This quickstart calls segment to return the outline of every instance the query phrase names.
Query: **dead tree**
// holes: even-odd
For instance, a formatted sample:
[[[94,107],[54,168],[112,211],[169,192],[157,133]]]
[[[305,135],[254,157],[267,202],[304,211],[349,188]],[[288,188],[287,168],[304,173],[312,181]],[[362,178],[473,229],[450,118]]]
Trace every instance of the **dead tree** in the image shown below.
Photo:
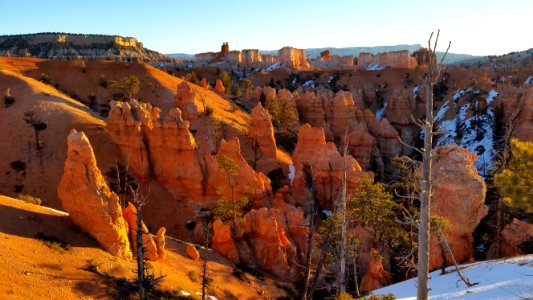
[[[40,139],[40,132],[46,129],[47,128],[47,124],[41,121],[39,117],[35,111],[29,111],[24,113],[24,117],[23,119],[26,123],[32,127],[35,133],[36,144],[36,148],[37,150],[41,150],[43,146]]]
[[[132,202],[136,209],[136,223],[137,227],[136,238],[137,254],[137,277],[139,292],[139,297],[143,300],[147,300],[148,298],[149,287],[147,287],[147,283],[145,279],[145,268],[143,240],[142,214],[141,211],[143,206],[147,203],[148,199],[148,195],[142,195],[139,191],[139,187],[135,190],[129,185],[132,197]]]
[[[431,176],[432,170],[432,148],[434,119],[433,118],[433,105],[434,101],[433,94],[433,87],[436,83],[440,75],[441,69],[436,60],[436,49],[438,42],[440,30],[437,33],[434,44],[432,45],[433,32],[428,40],[429,60],[427,72],[425,76],[426,100],[426,117],[424,121],[420,123],[424,133],[424,140],[422,173],[422,177],[420,201],[420,219],[418,237],[418,258],[417,269],[418,273],[417,290],[417,300],[427,300],[429,288],[429,250],[430,228],[430,206],[432,190],[432,180]],[[450,47],[451,41],[445,54],[441,59],[440,63],[441,65]]]
[[[340,196],[339,211],[341,219],[341,239],[339,252],[339,256],[340,256],[338,280],[340,286],[337,290],[338,295],[342,293],[346,292],[346,238],[347,234],[346,225],[346,203],[347,181],[347,164],[348,138],[347,129],[344,136],[343,159],[343,173],[342,188]]]
[[[317,207],[318,197],[316,193],[314,181],[314,176],[312,171],[312,167],[304,166],[305,181],[308,189],[311,193],[312,197],[312,205],[310,209],[309,217],[309,221],[308,246],[307,244],[308,250],[306,258],[306,263],[304,277],[304,285],[302,295],[302,299],[305,300],[309,298],[307,296],[309,288],[309,281],[311,273],[312,257],[313,253],[314,235],[314,219],[316,215],[317,211]]]

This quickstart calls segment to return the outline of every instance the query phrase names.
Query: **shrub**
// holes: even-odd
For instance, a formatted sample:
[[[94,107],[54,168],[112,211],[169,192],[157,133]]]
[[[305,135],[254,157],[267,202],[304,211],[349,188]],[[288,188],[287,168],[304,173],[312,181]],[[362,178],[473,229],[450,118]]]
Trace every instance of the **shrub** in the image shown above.
[[[234,268],[232,274],[233,275],[241,281],[246,283],[250,283],[250,279],[249,279],[244,271],[238,268]]]
[[[18,194],[17,199],[21,200],[25,202],[34,204],[39,205],[43,204],[42,203],[42,201],[40,198],[34,197],[30,195],[24,194],[20,193],[22,194]]]
[[[43,73],[41,73],[39,80],[40,81],[46,84],[50,84],[51,82],[47,74]]]
[[[189,279],[193,282],[197,283],[200,282],[200,276],[198,272],[194,270],[193,270],[188,273]]]
[[[55,236],[47,235],[41,232],[39,232],[35,237],[40,240],[47,246],[51,249],[58,252],[62,254],[67,251],[71,249],[72,245],[71,245],[63,240]]]
[[[213,108],[209,107],[211,106],[206,106],[204,112],[205,115],[207,116],[211,116],[213,113]]]
[[[108,81],[104,75],[101,75],[99,79],[99,85],[104,88],[107,88],[108,84]]]

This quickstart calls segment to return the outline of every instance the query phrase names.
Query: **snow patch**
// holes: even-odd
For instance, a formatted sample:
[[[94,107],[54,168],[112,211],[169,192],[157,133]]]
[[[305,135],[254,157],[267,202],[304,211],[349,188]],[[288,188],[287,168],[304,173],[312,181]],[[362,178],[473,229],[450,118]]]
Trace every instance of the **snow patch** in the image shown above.
[[[489,93],[486,99],[487,105],[491,105],[491,104],[495,97],[496,97],[500,94],[494,89],[491,89],[489,92]],[[533,77],[532,78],[533,80]]]
[[[290,183],[292,187],[292,185],[295,177],[295,169],[294,165],[290,165],[287,167],[289,167],[289,171],[288,178],[290,179]]]
[[[383,107],[384,108],[382,108],[377,111],[376,112],[376,117],[380,122],[383,119],[385,110],[388,104],[386,101],[384,105]]]
[[[417,94],[418,96],[419,89],[418,85],[414,85],[413,90],[413,99],[416,99]]]
[[[385,69],[385,68],[380,65],[381,64],[375,63],[371,63],[373,64],[369,64],[366,68],[366,70],[375,71],[377,71]]]
[[[260,72],[271,72],[275,70],[280,67],[281,67],[282,63],[283,62],[277,62],[267,67],[260,70]]]
[[[315,87],[316,82],[315,79],[309,79],[311,80],[307,80],[303,85],[305,87],[307,87],[311,89],[314,89]]]
[[[442,119],[448,110],[449,108],[449,101],[446,101],[441,107],[439,111],[435,117],[434,120],[436,122]]]
[[[529,76],[524,83],[524,85],[533,85],[533,75],[531,76]]]
[[[467,300],[482,299],[492,300],[499,299],[515,300],[524,299],[531,299],[533,296],[533,255],[525,256],[502,260],[487,261],[459,266],[462,272],[472,283],[476,282],[477,284],[471,287],[467,287],[461,280],[452,266],[446,269],[452,271],[444,275],[440,275],[440,270],[430,273],[430,284],[429,299],[435,300],[454,299],[463,299]],[[372,294],[394,294],[397,299],[416,299],[416,277],[402,282],[373,291]]]

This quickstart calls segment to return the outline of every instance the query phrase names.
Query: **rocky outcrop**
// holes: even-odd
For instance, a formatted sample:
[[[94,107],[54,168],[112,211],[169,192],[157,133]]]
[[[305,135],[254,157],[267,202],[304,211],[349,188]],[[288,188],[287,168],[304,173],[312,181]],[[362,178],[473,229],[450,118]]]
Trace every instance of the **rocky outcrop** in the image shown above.
[[[14,35],[8,35],[0,36],[0,56],[6,56],[7,53],[12,56],[26,57],[27,56],[50,59],[75,59],[98,60],[112,60],[133,62],[154,61],[159,61],[170,60],[166,56],[157,52],[144,48],[142,43],[131,37],[127,37],[104,35],[71,34],[63,33],[40,33],[38,34]]]
[[[401,152],[401,144],[398,138],[400,136],[396,130],[389,122],[386,118],[378,121],[374,115],[370,110],[365,110],[363,113],[365,121],[371,134],[375,137],[381,156],[387,158],[391,158]]]
[[[215,91],[220,94],[224,94],[225,92],[225,88],[221,80],[217,78],[215,86]]]
[[[278,51],[278,57],[279,61],[283,63],[288,67],[295,69],[306,69],[310,67],[310,66],[305,56],[305,51],[302,49],[298,49],[290,47],[284,47]]]
[[[332,209],[336,207],[336,201],[340,189],[342,185],[344,159],[333,143],[326,143],[324,131],[322,128],[315,128],[306,123],[305,125],[301,126],[298,132],[298,141],[293,156],[293,160],[295,171],[295,177],[293,182],[292,191],[293,196],[296,202],[306,206],[309,205],[311,197],[306,187],[306,179],[309,175],[305,171],[308,167],[312,172],[315,179],[315,188],[322,208],[327,209]],[[363,174],[361,167],[353,157],[348,155],[346,159],[347,183],[348,190],[354,189],[358,186],[359,180]]]
[[[231,199],[234,197],[238,200],[246,198],[254,205],[261,207],[265,205],[264,201],[267,197],[272,195],[272,191],[270,185],[270,180],[263,173],[254,171],[245,160],[240,151],[240,142],[238,138],[234,137],[227,141],[223,140],[221,142],[219,151],[216,157],[208,157],[207,162],[207,172],[209,175],[207,182],[207,186],[205,190],[207,197],[211,199],[210,203],[215,204],[220,198]],[[232,178],[233,190],[228,181],[228,175],[224,169],[217,163],[217,157],[224,156],[232,161],[236,166],[236,175]]]
[[[142,235],[142,243],[144,251],[144,258],[150,261],[155,261],[163,257],[159,257],[159,253],[164,253],[164,248],[160,250],[156,239],[155,241],[152,236],[143,222],[141,227]],[[127,223],[129,228],[129,240],[134,254],[138,253],[137,252],[137,234],[138,230],[137,219],[137,210],[132,203],[128,203],[127,207],[123,209],[123,215],[124,219]],[[164,228],[162,229],[160,228],[157,233],[163,236],[162,240],[164,241]],[[161,243],[161,237],[158,238],[160,239],[159,243]]]
[[[415,69],[418,64],[416,58],[412,57],[406,49],[402,51],[386,52],[375,55],[368,53],[360,53],[358,58],[357,67],[362,70],[369,69],[371,70],[389,68],[387,67],[394,68]]]
[[[236,245],[232,237],[232,233],[231,224],[227,224],[223,223],[220,219],[216,219],[213,223],[213,228],[212,249],[226,258],[235,263],[239,263],[240,261],[239,253]]]
[[[435,157],[433,164],[433,194],[431,206],[431,215],[445,217],[449,222],[449,226],[445,231],[445,235],[452,250],[455,258],[459,262],[469,261],[473,255],[473,239],[472,234],[482,218],[487,214],[488,209],[484,204],[486,188],[483,178],[479,176],[474,165],[477,156],[468,150],[452,144],[434,149]],[[440,267],[443,263],[439,247],[436,243],[432,243],[430,249],[430,268]]]
[[[262,57],[259,53],[259,50],[255,49],[244,49],[246,50],[242,50],[242,63],[246,66],[252,66],[262,62]]]
[[[408,125],[412,123],[412,118],[414,118],[414,111],[416,106],[416,102],[413,97],[412,90],[401,86],[394,90],[387,104],[384,114],[389,121],[392,125]]]
[[[259,101],[256,106],[252,111],[251,115],[251,119],[248,130],[248,136],[257,143],[258,147],[262,156],[269,158],[276,158],[277,154],[277,150],[276,143],[274,135],[274,130],[272,124],[272,117],[268,111],[262,107],[261,103]]]
[[[63,175],[58,187],[58,194],[62,202],[62,206],[69,216],[73,223],[89,234],[98,241],[101,246],[112,254],[116,256],[128,259],[132,257],[128,236],[128,226],[123,218],[118,196],[109,189],[99,169],[90,143],[84,133],[72,130],[67,138],[68,150]]]
[[[189,122],[182,119],[181,112],[178,108],[171,109],[166,116],[160,116],[160,110],[147,103],[139,103],[134,100],[129,103],[121,102],[111,102],[111,108],[107,125],[107,130],[114,142],[118,145],[122,156],[128,160],[135,174],[142,178],[150,178],[145,174],[151,174],[178,199],[202,199],[202,184],[204,176],[200,167],[199,156],[194,138],[189,130]],[[199,205],[203,204],[198,200]]]
[[[533,225],[523,221],[513,218],[512,222],[506,225],[504,229],[501,232],[501,239],[498,244],[496,239],[489,249],[487,253],[487,257],[491,259],[495,259],[505,257],[513,257],[525,254],[520,249],[521,244],[527,241],[531,241],[533,238]]]
[[[390,273],[383,268],[382,261],[382,257],[375,249],[371,249],[369,255],[368,271],[363,278],[359,287],[359,288],[362,293],[369,292],[373,290],[378,289],[391,283],[392,281],[392,277]]]
[[[110,102],[110,110],[106,127],[107,131],[117,147],[121,155],[128,161],[129,165],[133,171],[139,178],[143,182],[148,181],[151,175],[148,153],[144,141],[144,137],[141,120],[147,117],[151,119],[152,117],[132,113],[132,109],[139,112],[147,112],[138,102],[134,101],[130,104],[126,102],[116,101]]]
[[[195,261],[199,260],[200,256],[200,254],[196,248],[192,244],[188,243],[186,247],[186,253],[188,257],[194,261]]]
[[[196,119],[199,115],[199,102],[197,104],[196,93],[189,84],[185,81],[178,85],[176,95],[176,105],[182,112],[184,119],[191,121]]]

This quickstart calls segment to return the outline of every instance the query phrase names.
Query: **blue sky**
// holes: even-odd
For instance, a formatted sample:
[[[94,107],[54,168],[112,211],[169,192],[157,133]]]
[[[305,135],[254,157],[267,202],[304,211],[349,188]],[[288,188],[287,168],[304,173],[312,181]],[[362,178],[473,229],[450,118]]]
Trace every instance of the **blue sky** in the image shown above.
[[[228,41],[231,49],[257,49],[270,50],[288,46],[300,48],[327,47],[370,46],[405,44],[426,44],[431,31],[441,29],[442,48],[451,39],[452,45],[451,52],[479,55],[500,54],[533,48],[530,19],[533,15],[533,0],[446,0],[442,1],[426,0],[388,0],[320,0],[273,0],[269,1],[237,0],[216,1],[204,0],[153,0],[147,1],[125,0],[0,0],[0,35],[51,31],[58,32],[112,34],[137,37],[148,48],[165,53],[194,53],[218,50],[223,41]]]

